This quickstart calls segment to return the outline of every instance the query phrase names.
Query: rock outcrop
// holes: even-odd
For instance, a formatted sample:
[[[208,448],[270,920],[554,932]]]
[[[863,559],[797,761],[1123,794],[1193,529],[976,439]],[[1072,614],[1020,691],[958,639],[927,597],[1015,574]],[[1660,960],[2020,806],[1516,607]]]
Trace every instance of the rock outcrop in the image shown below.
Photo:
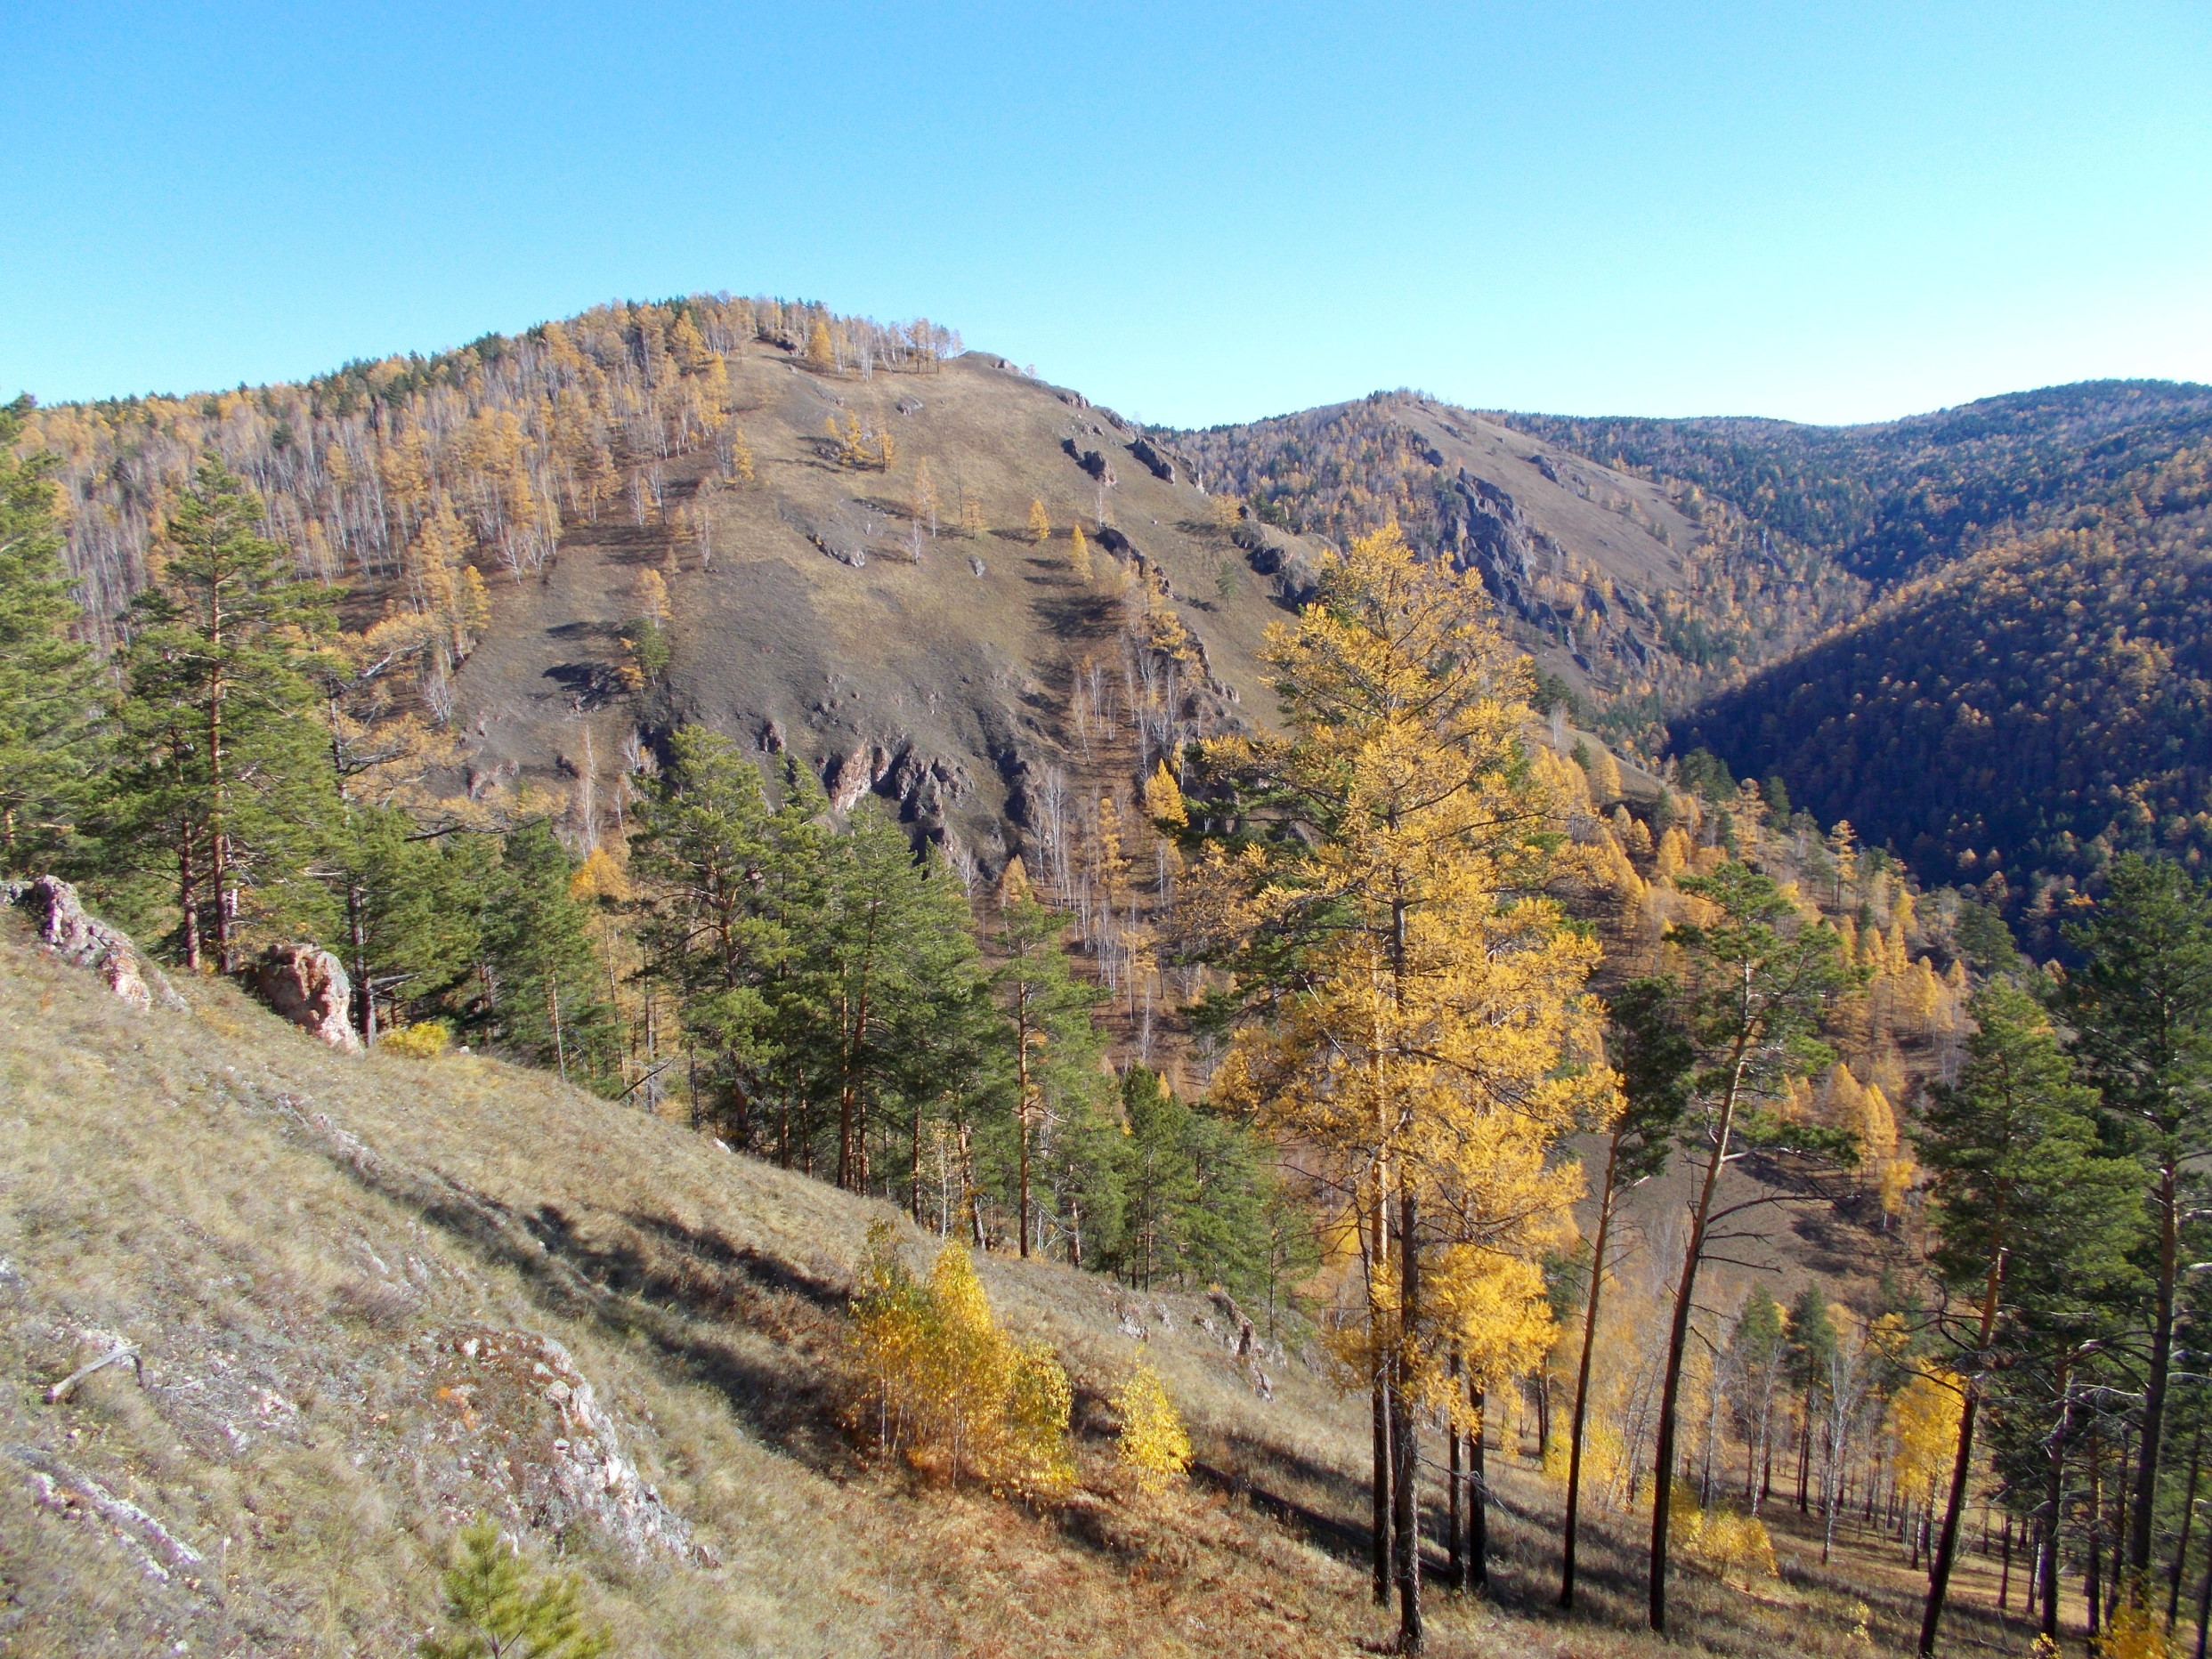
[[[43,943],[54,952],[80,966],[98,970],[112,993],[139,1009],[149,1008],[158,994],[166,1007],[183,1008],[183,1000],[162,975],[145,959],[126,935],[85,912],[74,886],[49,874],[26,881],[0,883],[0,902],[16,905],[28,912]]]
[[[358,1052],[361,1045],[351,1021],[351,981],[335,954],[309,943],[289,943],[270,947],[255,967],[255,984],[261,995],[275,1012],[342,1052]]]
[[[1171,483],[1176,482],[1176,473],[1172,458],[1147,439],[1140,436],[1127,446],[1131,455],[1158,479]]]

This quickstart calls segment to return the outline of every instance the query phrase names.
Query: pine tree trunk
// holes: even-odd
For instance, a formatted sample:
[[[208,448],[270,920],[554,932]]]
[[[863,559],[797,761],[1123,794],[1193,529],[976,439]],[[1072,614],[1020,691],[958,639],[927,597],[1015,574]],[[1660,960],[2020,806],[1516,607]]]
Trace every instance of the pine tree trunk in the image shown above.
[[[1800,1426],[1796,1479],[1796,1507],[1800,1514],[1809,1512],[1809,1477],[1811,1436],[1812,1389],[1809,1384],[1803,1395],[1800,1412]]]
[[[2169,1637],[2177,1620],[2179,1601],[2200,1474],[2205,1425],[2200,1415],[2192,1437],[2188,1477],[2181,1518],[2180,1534],[2169,1567],[2169,1591],[2165,1626]]]
[[[1377,1606],[1387,1606],[1390,1598],[1391,1548],[1393,1439],[1387,1375],[1390,1361],[1378,1355],[1372,1394],[1373,1434],[1372,1518],[1373,1597]]]
[[[2208,1630],[2212,1628],[2212,1542],[2208,1542],[2205,1570],[2200,1587],[2196,1620],[2195,1659],[2207,1659]]]
[[[177,850],[179,875],[178,887],[182,955],[187,970],[196,974],[200,970],[202,960],[198,870],[193,856],[190,830],[179,836]]]
[[[2064,1469],[2066,1441],[2070,1429],[2071,1403],[2067,1365],[2061,1364],[2057,1380],[2062,1401],[2058,1429],[2052,1438],[2045,1498],[2045,1517],[2042,1523],[2038,1578],[2042,1613],[2041,1633],[2056,1641],[2059,1633],[2060,1585],[2058,1542],[2064,1496]]]
[[[2085,1598],[2087,1603],[2087,1631],[2093,1638],[2100,1631],[2103,1606],[2102,1583],[2103,1526],[2102,1451],[2093,1441],[2090,1450],[2089,1470],[2089,1527],[2084,1581]]]
[[[2138,1452],[2134,1512],[2127,1539],[2127,1566],[2147,1602],[2165,1413],[2173,1357],[2176,1280],[2179,1273],[2178,1227],[2180,1199],[2176,1169],[2170,1163],[2161,1169],[2159,1191],[2159,1253],[2156,1284],[2155,1314]]]
[[[910,1208],[912,1218],[919,1226],[922,1221],[922,1114],[918,1102],[912,1110],[909,1170]]]
[[[210,870],[215,908],[216,949],[218,969],[226,975],[234,971],[232,958],[232,906],[230,894],[230,870],[223,718],[223,686],[220,667],[211,681],[208,710],[208,752],[210,765]],[[213,643],[219,653],[222,645],[219,620],[213,630]]]

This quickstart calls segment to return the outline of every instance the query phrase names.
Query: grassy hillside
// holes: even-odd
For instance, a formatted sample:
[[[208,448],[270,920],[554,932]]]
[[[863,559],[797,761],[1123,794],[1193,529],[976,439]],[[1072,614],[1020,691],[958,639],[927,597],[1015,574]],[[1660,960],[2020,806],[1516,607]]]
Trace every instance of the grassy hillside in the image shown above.
[[[494,1515],[539,1558],[578,1572],[626,1654],[1340,1654],[1381,1639],[1390,1623],[1367,1605],[1360,1557],[1365,1421],[1296,1353],[1237,1359],[1219,1307],[1201,1298],[1133,1296],[1099,1276],[993,1258],[983,1264],[989,1296],[1017,1331],[1051,1341],[1076,1379],[1080,1490],[1062,1506],[1032,1509],[929,1485],[864,1459],[839,1421],[842,1302],[873,1205],[723,1151],[712,1139],[562,1088],[544,1075],[464,1056],[433,1063],[334,1055],[217,983],[187,984],[188,1010],[139,1015],[29,943],[12,917],[0,920],[1,1358],[11,1384],[0,1396],[0,1653],[401,1654],[438,1616],[436,1574],[456,1529],[473,1514]],[[1597,1520],[1587,1610],[1573,1626],[1547,1623],[1555,1491],[1511,1445],[1497,1446],[1496,1600],[1437,1608],[1432,1650],[1446,1655],[1642,1654],[1632,1517]],[[1677,1591],[1685,1628],[1715,1653],[1840,1653],[1904,1638],[1915,1587],[1877,1541],[1834,1579],[1786,1532],[1783,1579],[1753,1597],[1686,1568]],[[1191,1420],[1201,1463],[1189,1491],[1147,1501],[1112,1469],[1101,1401],[1142,1351]],[[142,1359],[97,1372],[56,1405],[53,1385],[121,1344]]]

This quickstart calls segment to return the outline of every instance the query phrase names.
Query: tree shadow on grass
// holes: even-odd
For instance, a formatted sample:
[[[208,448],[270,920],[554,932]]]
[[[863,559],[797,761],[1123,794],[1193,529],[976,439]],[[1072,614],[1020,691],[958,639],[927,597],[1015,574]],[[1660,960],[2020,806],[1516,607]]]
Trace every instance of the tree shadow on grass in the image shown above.
[[[683,1374],[716,1390],[745,1428],[759,1441],[822,1473],[847,1477],[859,1467],[855,1450],[838,1428],[839,1392],[831,1354],[841,1332],[835,1311],[845,1303],[841,1289],[774,1258],[660,1217],[612,1217],[621,1230],[611,1238],[587,1238],[559,1208],[543,1204],[527,1217],[441,1174],[407,1169],[338,1134],[326,1134],[321,1150],[363,1186],[402,1206],[492,1266],[511,1269],[541,1307],[563,1318],[588,1322],[622,1340],[642,1340]]]

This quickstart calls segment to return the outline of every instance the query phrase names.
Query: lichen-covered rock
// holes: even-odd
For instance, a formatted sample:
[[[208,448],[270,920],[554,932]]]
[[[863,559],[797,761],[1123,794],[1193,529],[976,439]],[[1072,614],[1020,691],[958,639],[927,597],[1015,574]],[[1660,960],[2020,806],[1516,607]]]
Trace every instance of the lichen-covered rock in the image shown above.
[[[351,1022],[351,980],[334,954],[309,943],[291,943],[270,947],[256,966],[255,979],[260,994],[275,1012],[334,1048],[344,1052],[357,1052],[361,1045]]]
[[[685,1518],[669,1508],[625,1447],[622,1428],[563,1345],[549,1337],[519,1331],[472,1327],[440,1332],[428,1385],[433,1397],[450,1410],[445,1436],[470,1469],[501,1489],[512,1517],[552,1534],[582,1520],[636,1557],[662,1551],[680,1558],[707,1559]]]
[[[166,1007],[182,1008],[182,1000],[163,975],[143,959],[128,935],[86,912],[72,884],[48,874],[27,881],[0,882],[0,902],[20,906],[29,914],[43,943],[52,951],[79,966],[99,970],[112,993],[142,1010],[150,1008],[157,994]]]

